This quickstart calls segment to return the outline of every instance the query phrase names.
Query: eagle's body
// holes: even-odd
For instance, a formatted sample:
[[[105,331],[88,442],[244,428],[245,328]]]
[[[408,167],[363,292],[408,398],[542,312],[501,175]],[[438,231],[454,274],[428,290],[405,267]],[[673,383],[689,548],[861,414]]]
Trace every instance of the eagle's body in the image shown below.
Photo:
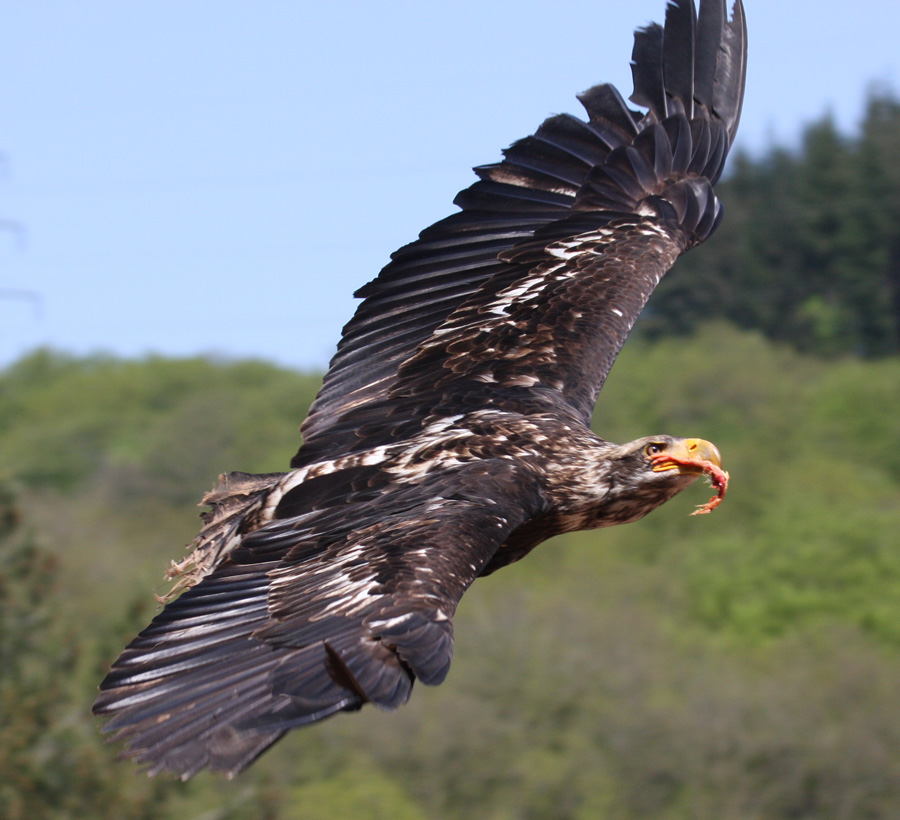
[[[704,440],[654,436],[615,446],[589,431],[591,411],[610,367],[649,295],[680,253],[708,238],[722,212],[713,190],[737,127],[744,84],[746,37],[740,0],[729,21],[723,0],[703,0],[698,19],[691,0],[678,0],[668,8],[666,24],[637,31],[634,54],[635,100],[650,111],[632,112],[611,86],[599,86],[581,96],[590,121],[558,115],[506,151],[504,162],[477,170],[482,179],[457,197],[461,211],[427,229],[358,294],[366,298],[350,323],[303,429],[304,441],[288,472],[261,476],[232,473],[204,501],[212,506],[192,554],[174,569],[179,595],[123,652],[104,683],[94,710],[115,715],[108,725],[153,772],[166,768],[186,777],[207,766],[233,773],[245,767],[289,729],[368,702],[390,709],[406,702],[416,677],[429,685],[444,680],[452,655],[452,618],[461,595],[476,578],[512,562],[553,534],[635,521],[706,473],[720,496],[728,483],[716,448]]]

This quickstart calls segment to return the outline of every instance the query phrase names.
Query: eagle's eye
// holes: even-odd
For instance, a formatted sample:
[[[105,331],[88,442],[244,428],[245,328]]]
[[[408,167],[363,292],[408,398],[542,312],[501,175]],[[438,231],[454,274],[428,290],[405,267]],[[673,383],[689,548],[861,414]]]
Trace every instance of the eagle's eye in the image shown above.
[[[648,456],[652,456],[663,452],[667,449],[665,443],[657,442],[653,442],[648,444],[645,448],[645,454]]]

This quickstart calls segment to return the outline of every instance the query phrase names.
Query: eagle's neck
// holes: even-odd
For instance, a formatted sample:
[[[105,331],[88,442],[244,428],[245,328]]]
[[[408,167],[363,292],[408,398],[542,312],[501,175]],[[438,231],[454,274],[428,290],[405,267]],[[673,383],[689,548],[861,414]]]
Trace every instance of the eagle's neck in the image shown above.
[[[552,508],[550,513],[556,524],[556,532],[551,534],[606,527],[636,521],[669,500],[696,480],[696,475],[668,475],[664,478],[646,468],[646,462],[640,454],[640,441],[618,446],[589,435],[577,434],[568,442],[567,458],[559,458],[560,449],[546,475],[547,489]]]

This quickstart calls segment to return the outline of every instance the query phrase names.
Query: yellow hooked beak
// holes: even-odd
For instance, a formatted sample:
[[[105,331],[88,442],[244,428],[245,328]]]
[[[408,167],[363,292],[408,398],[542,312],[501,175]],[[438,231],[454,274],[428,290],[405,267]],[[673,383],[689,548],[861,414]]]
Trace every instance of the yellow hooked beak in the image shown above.
[[[705,440],[694,437],[671,443],[664,452],[654,459],[653,471],[660,472],[674,469],[683,474],[702,474],[706,471],[702,463],[711,463],[720,469],[722,468],[722,461],[720,453],[716,446]]]

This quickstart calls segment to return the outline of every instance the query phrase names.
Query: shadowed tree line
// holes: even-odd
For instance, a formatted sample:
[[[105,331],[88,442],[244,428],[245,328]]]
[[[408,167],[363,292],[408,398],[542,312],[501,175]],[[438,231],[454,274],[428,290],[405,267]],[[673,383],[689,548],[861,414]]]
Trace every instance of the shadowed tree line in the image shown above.
[[[697,253],[688,253],[660,286],[641,325],[649,334],[684,333],[712,318],[724,318],[744,328],[760,330],[769,338],[826,357],[846,352],[872,358],[900,352],[900,162],[900,101],[885,93],[872,95],[857,135],[841,135],[829,116],[807,128],[796,151],[775,146],[758,157],[738,152],[730,166],[730,174],[716,187],[727,213],[716,235]]]

